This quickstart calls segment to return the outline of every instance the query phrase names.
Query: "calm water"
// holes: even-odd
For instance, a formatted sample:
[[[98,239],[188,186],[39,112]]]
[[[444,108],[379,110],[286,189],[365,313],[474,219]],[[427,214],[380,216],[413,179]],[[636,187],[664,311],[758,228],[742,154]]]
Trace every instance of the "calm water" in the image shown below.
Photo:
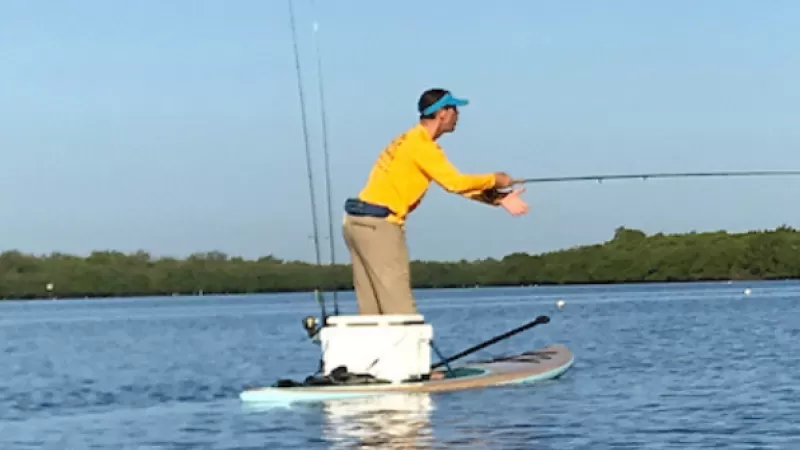
[[[302,378],[316,369],[319,349],[307,340],[299,322],[304,315],[318,312],[312,296],[304,295],[16,302],[0,302],[0,449],[205,449],[420,448],[535,449],[600,448],[800,448],[800,283],[776,283],[456,290],[420,292],[419,301],[423,314],[435,325],[435,339],[443,352],[451,354],[546,313],[552,323],[533,329],[475,355],[487,356],[559,342],[569,345],[577,362],[563,379],[540,384],[421,396],[403,396],[287,408],[259,409],[243,405],[236,396],[245,386],[269,384],[282,377]],[[354,311],[351,294],[341,297],[345,313]],[[554,307],[558,298],[567,301],[563,310]]]

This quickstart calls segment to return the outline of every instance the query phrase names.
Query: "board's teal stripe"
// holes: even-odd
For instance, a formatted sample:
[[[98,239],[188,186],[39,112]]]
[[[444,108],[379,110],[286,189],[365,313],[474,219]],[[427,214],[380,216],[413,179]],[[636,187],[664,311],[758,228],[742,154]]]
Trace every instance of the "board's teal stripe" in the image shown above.
[[[314,392],[292,392],[285,389],[275,389],[243,391],[240,395],[240,400],[248,402],[281,401],[281,400],[296,401],[318,401],[355,398],[382,395],[384,395],[388,392],[375,391],[371,392],[364,391],[354,392],[326,392],[321,390]]]
[[[496,383],[499,385],[504,385],[525,383],[557,378],[568,370],[574,364],[574,356],[568,362],[552,370],[545,372],[518,379],[511,380],[506,382]]]

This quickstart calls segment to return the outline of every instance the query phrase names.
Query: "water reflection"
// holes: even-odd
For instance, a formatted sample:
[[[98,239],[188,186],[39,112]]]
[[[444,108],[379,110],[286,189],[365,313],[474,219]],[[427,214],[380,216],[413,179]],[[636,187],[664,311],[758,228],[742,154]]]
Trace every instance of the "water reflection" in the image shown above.
[[[323,402],[324,415],[323,438],[332,444],[333,448],[373,448],[396,449],[422,449],[433,448],[433,434],[429,415],[433,409],[433,403],[428,393],[417,394],[389,394],[380,396]]]

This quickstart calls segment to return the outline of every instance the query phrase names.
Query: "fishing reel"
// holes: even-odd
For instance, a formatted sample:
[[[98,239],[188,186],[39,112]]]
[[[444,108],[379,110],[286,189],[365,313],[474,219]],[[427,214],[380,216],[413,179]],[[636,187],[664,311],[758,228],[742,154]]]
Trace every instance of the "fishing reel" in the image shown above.
[[[490,204],[497,204],[511,192],[512,188],[491,188],[481,191],[476,198]]]
[[[318,319],[314,316],[306,316],[303,320],[302,325],[309,337],[309,338],[314,339],[319,330],[318,325]]]

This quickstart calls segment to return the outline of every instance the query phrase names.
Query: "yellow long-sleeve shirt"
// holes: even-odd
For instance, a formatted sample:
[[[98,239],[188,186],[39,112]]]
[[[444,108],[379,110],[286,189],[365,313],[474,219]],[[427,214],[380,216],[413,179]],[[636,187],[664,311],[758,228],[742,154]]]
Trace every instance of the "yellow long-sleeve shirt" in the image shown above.
[[[408,214],[415,209],[429,188],[431,181],[435,182],[447,191],[474,198],[482,191],[494,187],[496,182],[495,175],[491,173],[478,175],[462,174],[450,163],[440,146],[435,142],[425,128],[418,124],[396,138],[381,152],[370,173],[366,184],[358,196],[362,201],[387,207],[394,212],[386,220],[398,224],[403,224]]]

